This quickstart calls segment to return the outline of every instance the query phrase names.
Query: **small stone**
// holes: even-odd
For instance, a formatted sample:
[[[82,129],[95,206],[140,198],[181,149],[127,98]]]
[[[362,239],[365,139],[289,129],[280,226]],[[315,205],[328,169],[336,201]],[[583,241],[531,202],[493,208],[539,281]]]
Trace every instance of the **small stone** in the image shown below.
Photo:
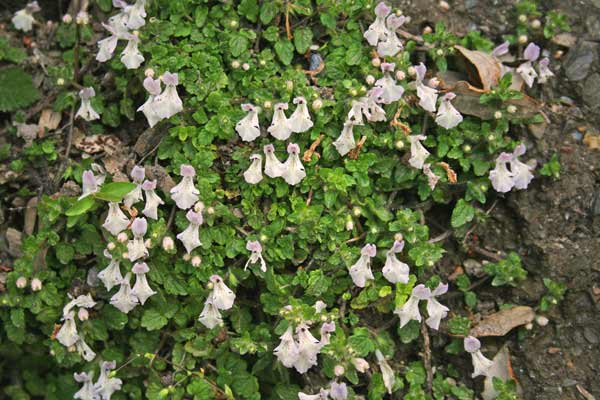
[[[597,333],[590,327],[585,327],[583,331],[583,335],[587,341],[591,344],[599,344],[600,340]]]
[[[597,58],[597,51],[598,45],[594,43],[586,41],[582,41],[574,49],[570,51],[566,58],[564,63],[566,76],[571,81],[580,81],[586,78],[590,70],[592,64]]]
[[[482,265],[479,261],[472,259],[468,259],[463,262],[463,266],[468,275],[474,276],[477,277],[481,277],[486,274],[483,270]]]
[[[478,3],[478,0],[465,0],[464,4],[465,6],[465,8],[470,9],[477,7]]]
[[[588,77],[583,86],[583,97],[584,101],[590,108],[595,109],[600,107],[600,74],[595,73]]]
[[[566,32],[564,33],[559,34],[552,38],[552,42],[561,46],[569,48],[573,47],[576,43],[577,39],[575,35],[571,34],[571,33]]]

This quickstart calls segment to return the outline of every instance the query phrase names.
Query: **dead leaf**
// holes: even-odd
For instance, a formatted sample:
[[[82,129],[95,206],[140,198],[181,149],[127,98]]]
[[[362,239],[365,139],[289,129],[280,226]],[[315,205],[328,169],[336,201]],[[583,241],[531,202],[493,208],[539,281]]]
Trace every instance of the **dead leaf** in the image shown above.
[[[123,148],[123,144],[120,139],[113,135],[98,134],[87,136],[77,129],[75,129],[73,135],[73,145],[78,149],[88,154],[94,154],[104,152],[110,155],[115,153],[119,150]]]
[[[5,236],[8,243],[8,251],[11,256],[16,257],[20,257],[22,254],[22,232],[19,231],[13,228],[8,228],[6,231]]]
[[[595,400],[595,397],[588,391],[582,386],[580,384],[576,384],[576,387],[579,393],[587,400]]]
[[[587,145],[590,150],[599,150],[600,148],[600,135],[596,135],[590,134],[589,133],[585,135],[583,139],[583,143]]]
[[[38,137],[41,138],[45,137],[46,130],[51,131],[57,129],[61,121],[62,116],[61,113],[53,111],[52,109],[44,109],[41,113],[38,123]]]
[[[531,322],[535,317],[535,312],[531,307],[525,306],[516,306],[511,308],[500,311],[483,318],[478,324],[471,329],[470,334],[475,337],[496,336],[504,336],[511,330],[516,327],[524,325]]]
[[[174,181],[163,167],[159,165],[148,167],[145,168],[147,179],[152,180],[157,179],[157,187],[165,193],[170,193],[170,191],[175,185]]]
[[[133,148],[134,152],[140,156],[144,156],[158,145],[162,139],[166,131],[155,128],[148,128],[139,136]]]
[[[451,185],[457,183],[457,175],[455,171],[450,167],[450,165],[444,162],[438,162],[437,165],[442,167],[445,171],[447,176],[448,181]]]
[[[23,230],[26,235],[31,235],[34,231],[37,215],[37,210],[38,198],[34,197],[27,202],[24,214],[24,225]]]
[[[493,363],[484,380],[484,390],[482,393],[483,400],[495,400],[499,393],[493,388],[493,378],[495,377],[500,379],[503,381],[510,379],[514,380],[517,384],[517,391],[519,395],[522,390],[513,371],[510,359],[510,354],[507,346],[505,345],[496,355],[493,359]]]
[[[469,77],[472,84],[481,88],[485,91],[489,91],[493,87],[497,85],[501,76],[501,65],[499,61],[490,54],[483,52],[474,50],[470,50],[456,44],[454,47],[462,57],[465,62],[465,70]]]
[[[577,42],[577,38],[576,36],[572,34],[567,32],[564,32],[554,36],[551,40],[553,42],[561,46],[569,48],[573,47],[576,43]]]

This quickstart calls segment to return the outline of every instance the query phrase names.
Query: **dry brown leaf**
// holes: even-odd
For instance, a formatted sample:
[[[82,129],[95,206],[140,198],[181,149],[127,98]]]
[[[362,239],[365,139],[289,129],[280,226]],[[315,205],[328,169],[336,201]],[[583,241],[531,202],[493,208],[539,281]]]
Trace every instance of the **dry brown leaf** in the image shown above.
[[[533,308],[526,306],[516,306],[511,308],[500,311],[483,318],[478,324],[471,329],[470,334],[475,337],[496,336],[504,336],[511,330],[516,327],[530,323],[536,317]]]
[[[588,134],[590,133],[586,134],[583,140],[583,143],[587,145],[590,150],[599,150],[600,148],[600,135],[598,135]]]
[[[20,257],[22,254],[22,232],[17,230],[13,228],[7,228],[5,235],[6,240],[8,243],[8,251],[11,256],[16,257]]]
[[[62,116],[61,113],[53,111],[52,109],[44,109],[41,113],[38,123],[38,137],[41,138],[45,136],[46,129],[50,131],[57,129],[61,121]]]
[[[596,400],[594,396],[587,390],[584,387],[579,384],[577,384],[576,387],[579,393],[587,400]]]
[[[97,134],[89,136],[86,136],[75,128],[73,136],[73,145],[78,149],[89,154],[94,154],[104,152],[110,155],[115,153],[119,150],[123,148],[123,144],[120,139],[113,135]]]
[[[148,167],[145,168],[147,179],[152,180],[157,179],[157,187],[165,193],[169,193],[171,189],[176,185],[174,181],[163,167],[159,165]]]
[[[465,63],[465,70],[469,77],[472,84],[479,87],[485,91],[489,91],[493,87],[497,85],[501,76],[501,65],[499,61],[490,54],[474,50],[470,50],[456,44],[454,47],[464,59]]]
[[[24,215],[24,225],[23,230],[26,235],[31,235],[34,231],[37,215],[37,210],[38,198],[34,197],[27,202]]]
[[[457,174],[448,164],[444,162],[438,162],[437,165],[442,167],[445,171],[447,176],[447,178],[450,184],[454,184],[457,183]]]

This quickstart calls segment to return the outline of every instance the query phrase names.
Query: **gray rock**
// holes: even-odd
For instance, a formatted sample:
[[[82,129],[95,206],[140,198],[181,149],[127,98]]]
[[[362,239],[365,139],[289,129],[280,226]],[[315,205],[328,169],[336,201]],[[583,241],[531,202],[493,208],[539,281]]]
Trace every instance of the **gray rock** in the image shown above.
[[[564,62],[566,76],[571,81],[580,81],[586,78],[589,73],[592,63],[597,60],[598,45],[592,42],[582,41],[572,50],[568,54]]]
[[[600,107],[600,74],[594,73],[586,79],[583,88],[583,99],[587,106],[593,109]]]
[[[469,9],[475,8],[478,4],[478,0],[465,0],[465,4],[464,2],[466,8]],[[600,0],[598,0],[599,1],[600,3]]]
[[[591,15],[589,16],[588,16],[585,22],[586,25],[587,37],[590,40],[600,40],[600,18],[596,15]]]
[[[599,344],[600,340],[597,334],[595,333],[593,328],[589,327],[585,327],[583,331],[583,334],[586,340],[591,344]]]

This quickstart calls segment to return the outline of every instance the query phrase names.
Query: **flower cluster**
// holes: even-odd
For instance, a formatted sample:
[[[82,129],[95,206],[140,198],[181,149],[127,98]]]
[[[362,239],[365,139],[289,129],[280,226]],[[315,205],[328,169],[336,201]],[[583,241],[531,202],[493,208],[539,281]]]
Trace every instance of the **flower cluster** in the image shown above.
[[[143,83],[144,87],[149,94],[148,98],[144,104],[140,106],[137,110],[143,112],[151,128],[162,120],[169,118],[183,110],[183,103],[179,96],[176,88],[179,83],[179,78],[177,73],[166,72],[158,79],[153,79],[154,73],[151,69]],[[165,89],[161,93],[161,80],[165,85]]]
[[[382,271],[385,278],[392,283],[407,283],[409,279],[409,266],[397,259],[396,254],[402,251],[404,247],[404,242],[396,240],[391,248],[386,254],[386,261]],[[377,250],[375,244],[366,244],[361,250],[361,255],[357,262],[350,267],[349,272],[354,284],[359,287],[365,287],[367,281],[375,279],[371,269],[371,259],[376,256]]]
[[[75,319],[75,313],[74,308],[78,308],[77,314],[79,321],[84,321],[88,319],[88,313],[87,309],[92,308],[96,303],[93,299],[90,294],[86,295],[81,295],[74,299],[65,305],[62,312],[63,314],[62,318],[63,322],[55,337],[64,346],[77,351],[86,361],[90,361],[94,359],[96,354],[86,343],[77,330]]]
[[[307,176],[299,156],[300,149],[298,145],[294,143],[289,143],[287,147],[288,157],[285,162],[281,162],[275,154],[275,147],[271,144],[265,145],[263,149],[265,156],[265,160],[264,173],[269,177],[274,178],[281,177],[290,185],[296,185]],[[258,154],[253,154],[250,156],[251,164],[244,174],[244,178],[247,183],[252,184],[257,184],[263,179],[262,170],[262,156]]]
[[[490,370],[493,365],[493,361],[486,358],[482,353],[480,349],[481,345],[480,341],[476,338],[472,336],[469,336],[464,339],[464,350],[471,354],[474,371],[471,378],[474,378],[480,376],[490,376]]]
[[[422,319],[419,308],[419,303],[422,299],[427,301],[427,312],[429,316],[425,322],[431,329],[438,330],[441,320],[447,316],[449,309],[437,301],[436,297],[445,294],[448,290],[448,285],[440,283],[433,291],[422,284],[416,285],[413,289],[411,295],[404,305],[393,311],[400,317],[400,328],[404,327],[409,321],[414,320],[420,322]]]
[[[222,278],[217,275],[210,276],[210,286],[212,286],[212,290],[205,302],[204,307],[199,317],[200,322],[209,329],[211,329],[218,325],[221,325],[223,322],[220,310],[229,310],[233,305],[236,295],[230,288],[226,286]]]
[[[325,389],[321,388],[318,394],[311,395],[300,392],[298,394],[298,400],[326,400],[330,399],[335,400],[346,400],[348,397],[348,392],[347,385],[343,382],[339,383],[334,381],[330,383],[329,389]]]
[[[406,21],[405,16],[397,16],[391,13],[391,8],[381,1],[375,8],[376,19],[364,33],[364,37],[371,46],[376,46],[378,54],[383,57],[386,56],[394,56],[404,48],[395,31]]]
[[[519,144],[514,150],[512,154],[504,152],[499,155],[496,160],[496,164],[494,169],[490,171],[489,178],[492,183],[493,188],[498,192],[503,193],[509,192],[513,188],[520,190],[526,189],[533,178],[532,172],[533,167],[520,161],[518,157],[526,153],[526,148],[524,144]]]
[[[74,394],[74,399],[87,400],[110,400],[113,394],[121,389],[122,383],[121,379],[113,377],[111,370],[116,369],[116,362],[100,361],[100,375],[96,383],[93,383],[94,372],[90,372],[74,373],[74,377],[75,381],[82,384],[81,389]]]

